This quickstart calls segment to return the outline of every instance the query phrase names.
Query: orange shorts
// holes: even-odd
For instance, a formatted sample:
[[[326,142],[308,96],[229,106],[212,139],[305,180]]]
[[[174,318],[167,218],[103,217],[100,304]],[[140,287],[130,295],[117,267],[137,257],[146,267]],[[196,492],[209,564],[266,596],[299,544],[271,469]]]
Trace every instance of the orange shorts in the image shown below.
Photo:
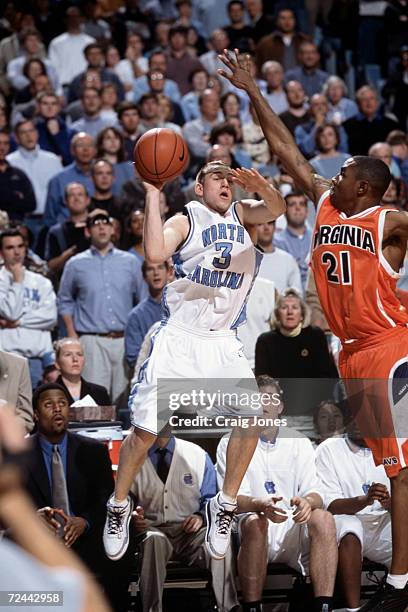
[[[339,367],[341,375],[345,382],[351,409],[356,420],[356,424],[366,443],[372,450],[374,459],[377,465],[383,464],[389,478],[395,477],[400,470],[408,466],[408,328],[397,327],[378,336],[344,345],[339,358]]]

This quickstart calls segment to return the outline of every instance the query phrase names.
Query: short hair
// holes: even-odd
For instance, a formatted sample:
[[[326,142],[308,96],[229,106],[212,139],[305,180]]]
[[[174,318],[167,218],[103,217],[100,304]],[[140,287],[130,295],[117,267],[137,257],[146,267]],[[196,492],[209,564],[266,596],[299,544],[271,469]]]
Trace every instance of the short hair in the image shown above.
[[[272,386],[276,388],[280,396],[283,396],[283,392],[281,388],[280,384],[278,380],[268,375],[264,374],[263,374],[256,377],[256,382],[259,389],[269,386]]]
[[[17,134],[21,126],[27,123],[32,123],[35,127],[34,120],[29,118],[24,118],[26,119],[22,119],[15,124],[14,128],[14,132]]]
[[[336,138],[336,148],[338,147],[340,143],[340,139],[339,130],[337,126],[331,123],[325,123],[317,128],[315,134],[315,138],[316,148],[320,151],[322,151],[320,140],[320,138],[326,128],[330,127],[334,131]]]
[[[56,341],[53,346],[54,347],[55,355],[56,359],[58,359],[60,355],[61,351],[65,344],[72,343],[80,344],[80,342],[79,338],[73,337],[65,337]]]
[[[289,297],[293,297],[298,299],[300,304],[302,315],[302,328],[307,327],[310,323],[310,310],[308,306],[302,296],[300,292],[295,288],[289,287],[282,292],[278,297],[275,305],[274,312],[274,318],[275,326],[279,328],[279,319],[278,315],[280,306],[284,299]]]
[[[145,277],[147,268],[152,263],[144,259],[142,265],[141,269],[142,271],[143,277]],[[168,271],[169,268],[169,263],[167,259],[160,263],[163,263]]]
[[[236,97],[235,98],[238,103],[240,108],[241,108],[241,101],[238,95],[235,93],[231,91],[228,91],[222,95],[220,99],[220,105],[222,110],[224,110],[224,108],[225,104],[230,96]]]
[[[23,241],[25,240],[23,234],[16,228],[7,228],[0,233],[0,250],[4,249],[3,248],[3,242],[5,238],[10,237],[20,237]]]
[[[209,74],[207,70],[203,67],[199,67],[201,68],[196,68],[189,74],[188,79],[188,81],[191,85],[192,83],[194,78],[196,74],[204,72],[209,80]]]
[[[381,198],[387,189],[391,179],[391,175],[389,167],[381,160],[377,158],[366,156],[352,156],[355,163],[355,176],[357,180],[362,180],[368,182],[374,194],[379,198]]]
[[[196,177],[196,183],[202,184],[205,176],[211,173],[223,172],[229,174],[231,170],[230,166],[221,161],[211,161],[204,165],[199,171]]]
[[[307,206],[308,202],[307,197],[303,191],[294,189],[288,193],[285,197],[284,199],[285,199],[286,204],[288,204],[288,200],[293,197],[303,197],[305,206]]]
[[[117,113],[119,120],[120,120],[124,112],[128,111],[129,110],[136,110],[139,114],[139,109],[138,105],[134,102],[128,101],[123,101],[118,105],[117,109]]]
[[[148,62],[149,64],[150,65],[152,58],[157,55],[163,55],[167,62],[166,54],[165,56],[164,50],[156,49],[151,52],[148,58]]]
[[[56,383],[47,383],[43,384],[36,388],[33,394],[32,401],[33,410],[38,412],[40,397],[43,393],[49,390],[58,390],[63,392],[70,406],[71,402],[71,398],[66,388],[60,384]]]
[[[326,405],[332,405],[336,407],[340,412],[344,420],[345,416],[338,402],[332,398],[329,398],[322,400],[315,408],[313,412],[313,422],[316,429],[317,429],[317,422],[319,415],[320,410]]]
[[[174,35],[178,34],[182,34],[186,39],[188,35],[188,29],[186,26],[182,25],[177,25],[177,24],[172,26],[169,30],[169,41]]]
[[[0,135],[3,134],[3,135],[7,135],[10,140],[10,132],[8,128],[6,127],[3,128],[0,128]]]
[[[220,135],[225,134],[230,134],[234,139],[235,144],[237,140],[237,134],[234,126],[228,123],[221,123],[223,124],[218,124],[213,127],[210,133],[209,140],[211,145],[217,144],[217,140]]]
[[[240,0],[230,0],[227,5],[227,11],[229,12],[232,5],[236,4],[240,5],[241,9],[244,10],[245,10],[245,8],[244,3]]]
[[[40,32],[37,29],[33,28],[29,28],[22,30],[19,35],[20,42],[23,44],[29,36],[36,36],[40,42],[41,40],[42,42],[42,37]]]
[[[51,97],[55,99],[59,102],[59,100],[58,96],[55,92],[51,91],[41,91],[43,92],[39,92],[36,96],[36,100],[38,104],[39,103],[46,97]]]
[[[339,77],[335,75],[333,75],[328,78],[324,84],[322,89],[322,93],[327,96],[328,91],[331,85],[338,84],[342,85],[343,91],[343,95],[347,97],[348,91],[345,81]]]
[[[84,190],[86,196],[89,196],[88,191],[85,185],[84,184],[77,181],[73,181],[68,183],[67,183],[64,188],[64,199],[66,200],[68,197],[70,188],[74,185],[78,185],[82,187]]]
[[[85,56],[86,57],[89,51],[90,51],[93,49],[97,49],[103,52],[103,47],[99,44],[95,42],[94,42],[85,46],[84,50],[83,48],[83,53]]]
[[[95,172],[95,168],[97,164],[102,162],[106,164],[114,171],[114,166],[109,160],[102,157],[98,157],[92,162],[91,167],[91,175],[93,176]]]
[[[96,92],[100,98],[101,93],[99,89],[98,88],[91,85],[92,86],[87,86],[82,88],[81,94],[81,98],[84,98],[86,92],[90,90]]]
[[[355,98],[357,102],[359,102],[362,95],[363,94],[367,91],[373,92],[377,100],[379,98],[377,90],[372,86],[370,85],[364,85],[358,89],[355,95]]]
[[[403,145],[407,145],[408,143],[408,138],[406,133],[401,130],[392,130],[388,135],[386,139],[386,142],[391,146]]]
[[[152,99],[157,103],[158,103],[158,98],[156,94],[154,93],[145,93],[147,94],[143,94],[139,100],[139,105],[138,103],[139,108],[139,112],[140,112],[140,108],[147,100]]]

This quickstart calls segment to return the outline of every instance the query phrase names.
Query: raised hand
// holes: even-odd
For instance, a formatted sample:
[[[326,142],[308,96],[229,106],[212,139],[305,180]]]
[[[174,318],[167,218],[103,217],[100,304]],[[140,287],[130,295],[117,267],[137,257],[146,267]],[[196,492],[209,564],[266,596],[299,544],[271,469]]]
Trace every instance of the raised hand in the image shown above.
[[[222,69],[216,70],[219,74],[231,82],[235,86],[248,92],[252,88],[257,86],[250,72],[251,63],[250,56],[246,54],[244,55],[240,55],[238,49],[234,49],[234,53],[228,52],[228,50],[224,49],[224,54],[217,56],[231,72],[230,73]]]
[[[232,180],[236,183],[246,191],[249,192],[253,192],[260,193],[266,190],[272,189],[270,184],[268,182],[256,169],[252,168],[250,169],[241,168],[237,169],[231,169]]]

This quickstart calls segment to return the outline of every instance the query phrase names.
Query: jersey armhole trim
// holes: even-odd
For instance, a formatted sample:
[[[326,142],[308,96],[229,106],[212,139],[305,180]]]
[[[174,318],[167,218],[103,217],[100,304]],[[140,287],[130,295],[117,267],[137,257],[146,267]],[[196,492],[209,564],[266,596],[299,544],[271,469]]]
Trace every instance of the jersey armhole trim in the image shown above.
[[[187,245],[191,240],[193,236],[195,227],[195,223],[194,216],[192,212],[188,206],[186,206],[187,215],[186,215],[189,222],[189,230],[186,238],[183,243],[180,244],[177,249],[174,253],[173,256],[179,254]]]
[[[386,259],[382,251],[383,236],[384,230],[385,221],[385,217],[388,212],[396,212],[392,209],[385,209],[380,212],[379,216],[378,225],[378,243],[377,247],[379,255],[379,260],[380,264],[388,274],[390,276],[395,279],[400,279],[404,272],[404,268],[400,269],[400,273],[394,270]]]
[[[239,202],[240,201],[235,201],[234,203],[233,201],[231,208],[233,217],[235,218],[235,221],[244,227],[245,227],[243,223],[239,217],[236,207]]]
[[[330,192],[330,190],[326,190],[320,197],[316,205],[316,217],[325,199],[329,196]]]

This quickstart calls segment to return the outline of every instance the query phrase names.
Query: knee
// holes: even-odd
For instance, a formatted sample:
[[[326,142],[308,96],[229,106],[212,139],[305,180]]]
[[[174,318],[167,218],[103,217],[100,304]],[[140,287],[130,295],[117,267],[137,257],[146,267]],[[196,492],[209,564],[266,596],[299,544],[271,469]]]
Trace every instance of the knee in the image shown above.
[[[147,451],[151,447],[155,440],[157,436],[151,433],[137,428],[133,428],[130,434],[128,435],[127,440],[129,440],[128,444],[133,447],[139,447],[139,448],[143,447]]]
[[[267,538],[268,528],[268,522],[267,518],[263,515],[255,514],[251,514],[245,519],[241,529],[241,534],[242,542],[249,543],[251,544],[256,542],[257,546],[258,544],[266,542]]]
[[[391,481],[393,485],[397,484],[406,487],[408,487],[408,468],[402,468],[396,476],[391,479]]]
[[[165,551],[170,547],[170,543],[167,537],[164,533],[153,531],[148,532],[144,541],[143,542],[143,548],[145,555],[148,550],[154,550],[156,555],[161,551]]]
[[[308,523],[308,529],[311,536],[316,535],[324,536],[326,538],[336,540],[336,529],[334,520],[333,515],[326,511],[321,509],[316,509],[312,511],[312,515],[310,520]]]
[[[353,552],[358,550],[360,555],[361,547],[361,543],[359,539],[356,534],[352,533],[346,533],[342,538],[340,542],[339,547],[341,550],[346,551],[349,555]]]

